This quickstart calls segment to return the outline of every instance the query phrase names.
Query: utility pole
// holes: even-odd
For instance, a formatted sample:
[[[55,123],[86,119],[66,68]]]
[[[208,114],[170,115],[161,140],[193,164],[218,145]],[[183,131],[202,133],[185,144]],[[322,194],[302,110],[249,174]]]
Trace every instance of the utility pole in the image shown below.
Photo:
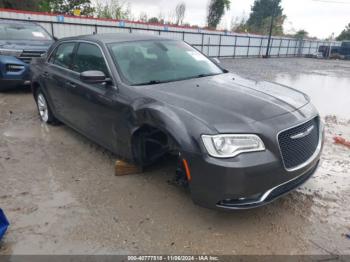
[[[334,31],[331,36],[329,41],[329,45],[328,58],[330,58],[331,57],[332,43],[334,36]]]
[[[277,2],[278,4],[277,0],[274,0],[274,5],[272,11],[271,21],[269,35],[267,46],[266,54],[264,58],[269,58],[270,54],[269,56],[270,50],[270,46],[272,35],[274,21],[277,8]]]

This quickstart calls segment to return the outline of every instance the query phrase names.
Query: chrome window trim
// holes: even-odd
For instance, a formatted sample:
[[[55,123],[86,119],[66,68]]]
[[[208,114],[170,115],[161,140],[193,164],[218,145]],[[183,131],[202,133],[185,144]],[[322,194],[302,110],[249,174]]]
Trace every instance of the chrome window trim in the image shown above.
[[[313,162],[320,152],[322,147],[323,135],[323,128],[321,120],[319,115],[316,115],[303,122],[297,124],[291,127],[282,130],[277,133],[276,138],[281,158],[284,167],[286,171],[291,172],[293,172],[303,168],[310,164],[312,162]],[[311,157],[303,163],[295,167],[291,168],[286,168],[283,156],[278,137],[282,133],[289,130],[304,124],[310,121],[318,116],[319,126],[319,139],[318,144],[315,151]]]
[[[66,40],[60,41],[56,47],[51,51],[46,60],[46,64],[47,63],[52,66],[56,67],[60,69],[63,69],[71,73],[73,73],[77,75],[80,75],[80,73],[76,71],[72,70],[68,68],[65,68],[49,62],[50,59],[52,54],[61,44],[68,43],[76,43],[74,44],[85,43],[92,44],[98,47],[100,50],[103,56],[109,75],[113,82],[113,88],[117,89],[116,88],[115,84],[116,82],[112,74],[110,73],[112,72],[109,64],[106,57],[105,53],[99,44],[96,43],[91,41],[85,40],[80,40],[74,39],[76,40]],[[76,49],[74,53],[74,59],[76,54],[76,53],[78,49]]]

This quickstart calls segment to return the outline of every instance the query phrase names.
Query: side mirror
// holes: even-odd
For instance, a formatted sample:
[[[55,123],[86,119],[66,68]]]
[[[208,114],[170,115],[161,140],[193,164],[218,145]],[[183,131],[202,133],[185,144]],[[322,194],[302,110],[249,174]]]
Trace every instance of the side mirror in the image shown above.
[[[100,83],[104,83],[108,81],[110,79],[106,78],[106,75],[101,71],[85,71],[80,74],[80,79],[84,82],[89,83],[93,83],[97,84]]]
[[[53,39],[56,43],[58,40],[58,38],[54,36]]]

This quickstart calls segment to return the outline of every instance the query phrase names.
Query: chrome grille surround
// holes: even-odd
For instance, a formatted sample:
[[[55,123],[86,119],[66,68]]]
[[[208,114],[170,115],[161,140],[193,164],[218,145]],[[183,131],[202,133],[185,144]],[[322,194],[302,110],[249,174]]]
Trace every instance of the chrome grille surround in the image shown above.
[[[284,166],[287,171],[292,172],[302,168],[306,166],[312,162],[317,156],[321,150],[322,144],[323,128],[322,123],[319,116],[316,116],[308,120],[295,126],[291,127],[281,131],[277,135],[277,140],[279,147],[282,160]],[[307,135],[303,136],[301,135],[309,130],[312,125],[314,126],[311,131]],[[296,139],[291,137],[297,137]]]

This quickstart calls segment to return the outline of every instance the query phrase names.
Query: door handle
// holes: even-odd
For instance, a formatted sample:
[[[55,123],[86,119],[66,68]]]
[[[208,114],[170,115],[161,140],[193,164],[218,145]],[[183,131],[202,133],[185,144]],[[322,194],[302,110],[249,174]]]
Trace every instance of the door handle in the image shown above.
[[[109,103],[113,102],[113,99],[104,95],[98,94],[97,96],[99,100],[101,100],[105,102]]]
[[[69,81],[65,83],[70,87],[75,88],[78,86],[74,83]]]

